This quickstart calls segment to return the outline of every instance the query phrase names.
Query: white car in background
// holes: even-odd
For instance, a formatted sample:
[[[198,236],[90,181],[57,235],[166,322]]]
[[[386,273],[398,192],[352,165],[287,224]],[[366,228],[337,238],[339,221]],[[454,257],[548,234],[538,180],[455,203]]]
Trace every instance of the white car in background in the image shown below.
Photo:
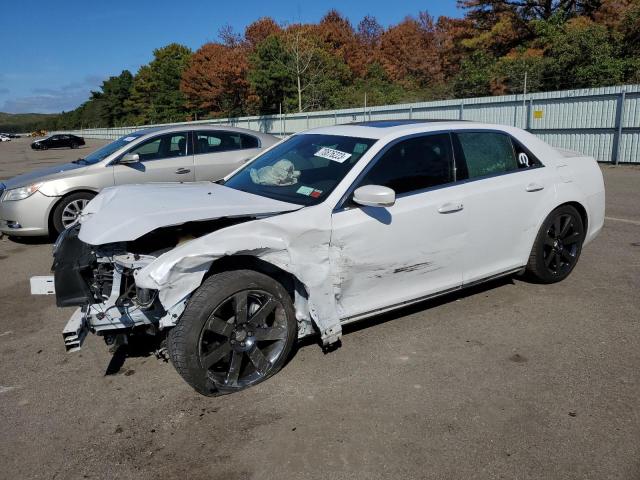
[[[602,230],[606,196],[601,171],[593,158],[555,149],[524,130],[496,125],[447,121],[387,121],[325,127],[293,135],[217,183],[137,185],[107,188],[87,205],[78,225],[62,233],[54,252],[55,288],[58,306],[78,306],[63,333],[67,350],[78,350],[87,331],[102,335],[109,344],[120,343],[135,335],[166,335],[169,356],[177,371],[194,389],[205,395],[232,393],[264,380],[282,368],[297,338],[317,334],[325,346],[340,341],[342,325],[499,277],[525,273],[536,282],[555,283],[570,275],[584,247]]]
[[[6,142],[11,141],[11,138],[7,136],[3,135],[0,135],[0,142]]]

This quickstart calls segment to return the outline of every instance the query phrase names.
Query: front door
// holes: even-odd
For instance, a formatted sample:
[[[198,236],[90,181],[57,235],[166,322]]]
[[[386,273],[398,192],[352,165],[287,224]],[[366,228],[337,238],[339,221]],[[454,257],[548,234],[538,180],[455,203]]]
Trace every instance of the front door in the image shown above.
[[[123,184],[157,182],[190,182],[195,180],[192,152],[188,148],[188,131],[162,134],[142,142],[131,149],[127,153],[139,155],[139,161],[135,163],[119,164],[114,164],[114,179],[116,185]]]
[[[346,208],[339,208],[332,216],[331,260],[341,314],[345,319],[380,310],[458,287],[462,284],[463,265],[462,258],[467,235],[463,193],[464,185],[454,184],[454,167],[450,135],[446,133],[417,136],[399,141],[384,152],[354,188],[365,185],[383,185],[393,189],[398,197],[392,207],[366,207],[347,202]]]

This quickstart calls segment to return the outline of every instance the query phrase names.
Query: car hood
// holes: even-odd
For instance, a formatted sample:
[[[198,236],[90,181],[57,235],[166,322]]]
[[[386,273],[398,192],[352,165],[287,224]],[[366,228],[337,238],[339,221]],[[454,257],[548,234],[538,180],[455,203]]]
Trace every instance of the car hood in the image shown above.
[[[75,170],[88,167],[86,165],[70,163],[59,165],[36,170],[31,172],[14,177],[8,180],[1,181],[6,185],[7,189],[17,188],[43,181],[51,180],[64,177],[63,173],[73,170]]]
[[[105,189],[86,206],[80,218],[81,229],[79,235],[80,240],[91,245],[99,245],[116,242],[132,241],[158,228],[183,224],[188,222],[212,220],[225,217],[238,217],[250,215],[266,215],[298,210],[302,205],[283,202],[233,189],[209,182],[200,183],[161,183],[112,187]]]

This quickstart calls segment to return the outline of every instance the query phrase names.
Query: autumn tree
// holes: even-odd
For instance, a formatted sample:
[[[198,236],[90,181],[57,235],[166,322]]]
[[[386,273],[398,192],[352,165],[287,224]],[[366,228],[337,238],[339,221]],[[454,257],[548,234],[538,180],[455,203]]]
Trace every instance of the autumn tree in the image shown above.
[[[204,45],[192,56],[188,48],[175,44],[156,50],[150,63],[141,67],[134,75],[127,71],[107,79],[80,107],[57,117],[53,127],[104,126],[176,121],[195,115],[234,116],[249,113],[277,113],[281,104],[285,112],[362,106],[366,94],[368,104],[385,104],[443,98],[520,93],[527,75],[527,91],[552,90],[640,82],[640,0],[459,0],[457,4],[465,9],[463,18],[433,17],[423,11],[385,29],[371,16],[365,17],[355,26],[337,10],[329,10],[317,23],[282,26],[267,16],[250,23],[240,35],[227,25],[220,29],[218,42]]]
[[[384,28],[379,23],[375,17],[368,15],[366,15],[358,24],[356,35],[360,43],[360,44],[372,49],[379,47],[381,37],[384,32]]]
[[[319,38],[322,42],[321,46],[327,53],[338,58],[352,70],[356,72],[361,71],[364,61],[361,48],[352,25],[348,19],[343,16],[336,10],[331,10],[323,16],[315,29]]]
[[[496,23],[499,16],[506,13],[513,13],[523,20],[528,21],[534,19],[548,20],[555,15],[561,15],[565,20],[575,16],[593,16],[601,4],[603,0],[458,0],[458,6],[467,10],[467,17],[477,23],[479,27],[490,26]]]
[[[253,49],[263,42],[272,35],[276,35],[282,32],[282,28],[270,17],[263,17],[245,27],[244,39],[248,46]]]
[[[380,54],[381,62],[391,79],[408,86],[413,85],[426,86],[433,85],[442,81],[440,59],[436,41],[433,18],[425,13],[418,18],[408,17],[396,26],[391,27],[382,34],[380,45]]]
[[[240,115],[247,112],[247,106],[252,100],[252,96],[249,82],[247,78],[249,66],[246,49],[242,45],[231,46],[218,43],[209,43],[204,45],[194,53],[182,77],[180,88],[186,99],[188,109],[201,116],[208,114],[234,116]]]

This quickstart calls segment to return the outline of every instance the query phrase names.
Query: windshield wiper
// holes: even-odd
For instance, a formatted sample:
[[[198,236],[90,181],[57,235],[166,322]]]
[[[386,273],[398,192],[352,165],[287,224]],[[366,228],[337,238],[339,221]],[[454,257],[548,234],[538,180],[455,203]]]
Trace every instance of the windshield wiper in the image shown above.
[[[71,163],[78,164],[89,164],[89,162],[83,158],[78,158],[78,159],[71,162]]]

